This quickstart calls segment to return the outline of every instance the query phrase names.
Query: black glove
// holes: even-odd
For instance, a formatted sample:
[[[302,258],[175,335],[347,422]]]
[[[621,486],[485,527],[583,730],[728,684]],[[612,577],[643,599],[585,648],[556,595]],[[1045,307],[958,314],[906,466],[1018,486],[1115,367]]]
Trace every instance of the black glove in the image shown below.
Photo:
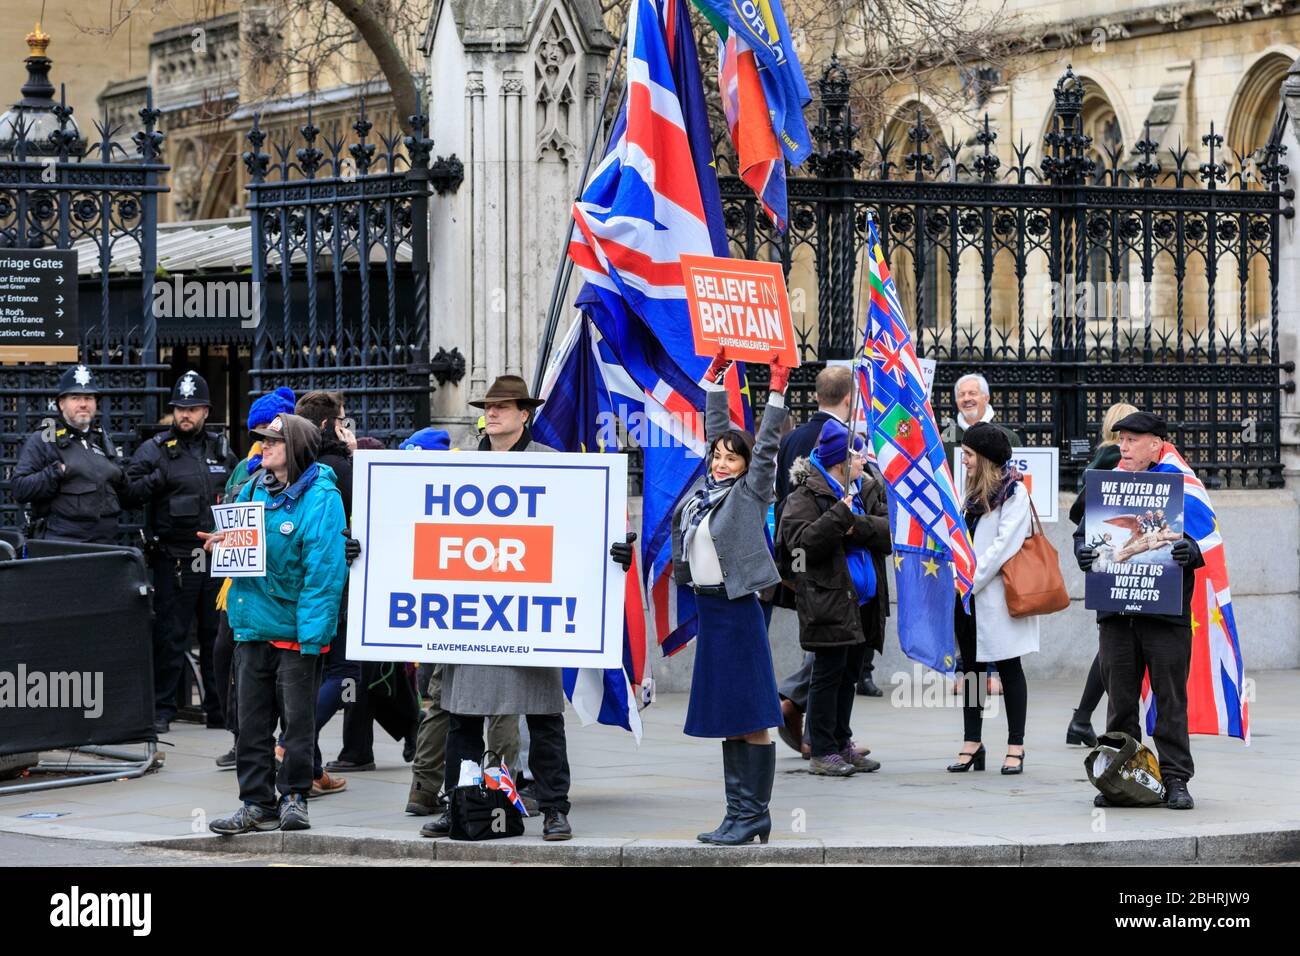
[[[345,538],[345,558],[346,562],[349,566],[361,553],[361,546],[360,541],[349,536],[347,529],[342,532]]]
[[[1083,572],[1089,572],[1099,556],[1095,549],[1089,547],[1080,550],[1077,554],[1078,565]]]
[[[1172,547],[1171,552],[1175,562],[1181,566],[1186,566],[1192,559],[1192,548],[1190,542],[1184,538],[1176,542]]]
[[[625,573],[629,570],[633,556],[632,544],[637,538],[637,533],[629,532],[625,542],[616,542],[610,546],[610,558],[620,565]]]

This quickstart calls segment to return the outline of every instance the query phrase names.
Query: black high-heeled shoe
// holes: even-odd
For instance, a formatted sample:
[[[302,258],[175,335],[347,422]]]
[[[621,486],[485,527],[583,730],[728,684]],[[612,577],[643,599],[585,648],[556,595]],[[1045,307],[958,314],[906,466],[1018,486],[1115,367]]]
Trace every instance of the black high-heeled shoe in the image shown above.
[[[1024,755],[1023,751],[1021,754],[1015,754],[1007,753],[1004,759],[1016,759],[1020,762],[1014,766],[1008,766],[1005,762],[1001,769],[1001,774],[1006,775],[1017,775],[1023,773]]]
[[[985,770],[986,751],[982,743],[976,752],[963,751],[959,753],[957,762],[951,764],[946,768],[948,772],[961,773],[971,770],[981,771]],[[967,756],[971,758],[964,762],[960,761],[960,756]]]

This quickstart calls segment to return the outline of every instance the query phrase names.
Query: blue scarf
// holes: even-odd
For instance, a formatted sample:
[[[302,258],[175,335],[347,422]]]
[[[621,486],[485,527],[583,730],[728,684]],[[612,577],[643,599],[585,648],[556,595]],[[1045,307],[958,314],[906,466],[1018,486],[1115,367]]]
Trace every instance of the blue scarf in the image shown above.
[[[738,479],[734,477],[722,480],[715,479],[710,472],[706,471],[703,485],[682,509],[679,526],[683,533],[682,555],[688,557],[696,530],[710,510],[725,498]]]
[[[877,581],[873,563],[867,550],[863,545],[851,544],[845,542],[845,552],[848,568],[861,606],[876,596],[877,590]],[[827,482],[833,494],[838,498],[842,498],[846,492],[837,480],[831,476],[823,466],[815,448],[810,457],[810,461]],[[851,509],[854,514],[865,514],[860,497],[860,478],[852,483],[852,505]]]

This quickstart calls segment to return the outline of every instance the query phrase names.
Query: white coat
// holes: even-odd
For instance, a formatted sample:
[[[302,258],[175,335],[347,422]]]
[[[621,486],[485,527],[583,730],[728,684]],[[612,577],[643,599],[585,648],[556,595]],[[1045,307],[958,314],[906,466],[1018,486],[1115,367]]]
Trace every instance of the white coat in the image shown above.
[[[1039,620],[1037,616],[1012,618],[1008,612],[1000,568],[1019,551],[1033,527],[1028,492],[1022,483],[1017,483],[1012,494],[996,509],[980,517],[974,533],[973,547],[976,560],[976,571],[972,588],[976,624],[977,660],[990,662],[1018,657],[1039,650]]]

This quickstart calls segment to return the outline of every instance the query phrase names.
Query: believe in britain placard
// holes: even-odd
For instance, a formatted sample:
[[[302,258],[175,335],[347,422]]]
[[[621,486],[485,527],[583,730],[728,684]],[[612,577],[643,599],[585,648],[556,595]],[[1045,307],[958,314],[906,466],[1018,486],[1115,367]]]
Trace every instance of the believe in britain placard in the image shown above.
[[[625,538],[627,467],[623,454],[359,451],[354,458],[353,531],[363,548],[350,570],[347,652],[349,659],[604,668],[622,667],[624,572],[609,556],[610,545]]]

